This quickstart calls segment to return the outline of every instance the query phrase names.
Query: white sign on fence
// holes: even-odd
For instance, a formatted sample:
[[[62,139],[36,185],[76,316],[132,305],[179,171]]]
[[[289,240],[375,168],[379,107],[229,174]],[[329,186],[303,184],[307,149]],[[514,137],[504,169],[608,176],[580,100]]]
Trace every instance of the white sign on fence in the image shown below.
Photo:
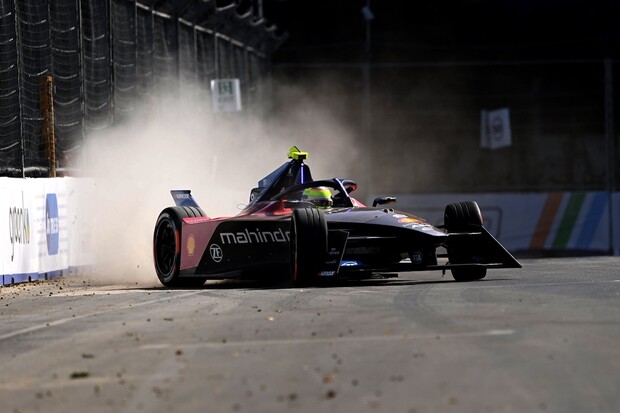
[[[211,87],[214,112],[232,112],[241,111],[241,98],[240,83],[239,79],[216,79],[211,81]]]
[[[496,149],[504,147],[511,146],[511,131],[509,110],[508,107],[491,111],[482,110],[481,115],[481,148]]]

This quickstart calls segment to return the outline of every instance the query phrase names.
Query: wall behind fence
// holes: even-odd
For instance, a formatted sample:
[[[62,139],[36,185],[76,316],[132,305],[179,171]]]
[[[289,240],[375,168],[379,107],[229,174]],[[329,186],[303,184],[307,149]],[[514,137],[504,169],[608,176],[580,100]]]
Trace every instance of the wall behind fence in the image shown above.
[[[349,64],[328,62],[323,64],[276,62],[284,48],[275,55],[274,75],[280,82],[293,82],[297,79],[305,79],[305,93],[337,116],[344,126],[359,138],[360,145],[368,155],[358,166],[360,189],[372,186],[370,193],[381,192],[407,193],[581,191],[610,190],[610,178],[620,183],[620,168],[615,167],[620,159],[620,137],[613,125],[619,121],[617,80],[613,88],[611,79],[620,79],[620,65],[614,60],[492,62],[483,60],[468,62],[403,62],[395,58],[391,61]],[[495,149],[481,148],[481,111],[508,108],[512,145]],[[276,91],[275,110],[283,110],[289,104],[287,90]]]

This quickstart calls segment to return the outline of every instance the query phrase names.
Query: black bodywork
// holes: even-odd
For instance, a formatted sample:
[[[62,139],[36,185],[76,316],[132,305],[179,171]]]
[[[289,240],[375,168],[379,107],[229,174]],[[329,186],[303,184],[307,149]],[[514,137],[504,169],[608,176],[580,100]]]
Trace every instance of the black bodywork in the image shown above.
[[[160,280],[167,286],[183,285],[182,280],[191,279],[198,283],[209,278],[261,278],[269,274],[289,274],[293,281],[311,282],[333,278],[364,278],[376,276],[395,276],[400,271],[449,270],[458,281],[470,281],[484,278],[487,268],[520,268],[520,264],[483,226],[479,208],[473,201],[451,204],[446,207],[446,221],[444,227],[437,227],[416,216],[385,206],[367,207],[349,195],[358,187],[354,181],[336,178],[314,181],[304,158],[295,157],[260,181],[258,186],[251,191],[249,205],[235,217],[213,219],[207,218],[187,191],[175,191],[174,195],[177,206],[163,211],[155,230],[154,246],[156,267]],[[317,186],[326,187],[332,192],[333,207],[319,209],[301,199],[303,189]],[[158,230],[163,215],[172,216],[170,225],[175,232],[175,242]],[[172,265],[161,265],[169,255],[158,254],[164,244],[178,252]]]

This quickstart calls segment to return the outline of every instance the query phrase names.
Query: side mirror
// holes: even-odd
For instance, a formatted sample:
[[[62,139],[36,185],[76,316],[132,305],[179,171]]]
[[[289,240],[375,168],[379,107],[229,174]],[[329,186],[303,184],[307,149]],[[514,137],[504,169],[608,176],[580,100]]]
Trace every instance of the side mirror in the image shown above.
[[[357,183],[354,181],[346,179],[342,180],[342,182],[344,187],[349,194],[357,189],[358,187]]]
[[[252,203],[255,199],[261,192],[264,188],[263,188],[257,187],[259,188],[253,188],[250,193],[250,195],[249,202]]]
[[[375,207],[378,205],[382,205],[395,203],[396,201],[396,197],[391,196],[387,196],[385,197],[381,197],[375,198],[375,200],[373,202],[373,207]]]

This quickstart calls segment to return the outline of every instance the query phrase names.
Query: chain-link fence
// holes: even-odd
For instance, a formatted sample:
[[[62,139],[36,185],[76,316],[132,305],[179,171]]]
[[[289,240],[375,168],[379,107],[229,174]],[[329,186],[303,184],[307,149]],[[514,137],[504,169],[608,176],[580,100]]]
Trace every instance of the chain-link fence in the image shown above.
[[[19,79],[17,59],[17,50],[14,0],[0,0],[0,135],[0,166],[5,173],[12,174],[21,172],[23,146],[21,136],[19,94]]]
[[[49,151],[43,131],[50,126],[43,112],[48,89],[43,87],[45,79],[52,78],[56,160],[62,172],[90,132],[111,127],[133,116],[139,100],[151,101],[159,92],[196,93],[196,83],[202,93],[208,93],[211,80],[219,78],[240,78],[244,108],[265,100],[264,86],[269,70],[269,58],[285,37],[275,35],[273,27],[249,7],[242,11],[235,1],[183,0],[160,2],[153,0],[0,0],[0,176],[48,176],[51,169]]]

